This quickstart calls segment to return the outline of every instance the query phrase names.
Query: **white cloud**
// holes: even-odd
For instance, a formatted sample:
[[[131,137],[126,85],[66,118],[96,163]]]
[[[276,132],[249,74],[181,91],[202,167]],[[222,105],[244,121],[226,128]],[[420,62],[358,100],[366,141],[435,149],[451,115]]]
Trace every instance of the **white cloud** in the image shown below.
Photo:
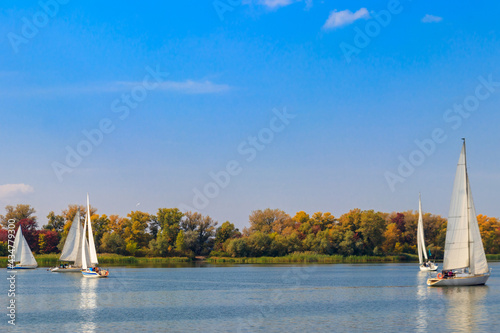
[[[243,3],[249,5],[255,4],[263,6],[268,8],[269,9],[277,9],[281,7],[285,7],[291,5],[291,4],[304,1],[304,0],[244,0]],[[312,0],[305,0],[306,4],[309,8],[312,4]]]
[[[268,7],[273,9],[276,8],[287,6],[297,1],[293,0],[261,0],[260,3],[261,4]]]
[[[366,19],[370,18],[370,14],[366,8],[362,8],[357,11],[353,13],[349,10],[338,11],[336,10],[332,11],[329,16],[322,29],[332,29],[343,26],[348,25],[360,19]]]
[[[0,185],[0,199],[2,199],[10,197],[14,195],[21,194],[25,194],[34,192],[34,188],[32,186],[24,184],[7,184],[3,185]]]
[[[428,14],[427,14],[422,18],[422,22],[425,23],[433,23],[442,21],[443,18],[441,17]]]

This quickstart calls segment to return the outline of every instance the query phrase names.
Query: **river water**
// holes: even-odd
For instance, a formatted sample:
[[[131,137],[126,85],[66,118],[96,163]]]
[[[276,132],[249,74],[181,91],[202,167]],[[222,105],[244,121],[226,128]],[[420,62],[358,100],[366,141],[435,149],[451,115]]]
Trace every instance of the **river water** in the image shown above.
[[[427,273],[420,273],[416,264],[258,265],[146,268],[111,267],[109,279],[85,279],[78,273],[52,273],[43,268],[35,270],[18,271],[16,275],[16,327],[7,324],[8,280],[9,272],[5,269],[0,284],[3,307],[0,328],[15,332],[278,332],[362,332],[366,331],[385,332],[496,332],[500,326],[500,263],[490,263],[493,272],[486,286],[470,287],[430,288],[426,286]]]

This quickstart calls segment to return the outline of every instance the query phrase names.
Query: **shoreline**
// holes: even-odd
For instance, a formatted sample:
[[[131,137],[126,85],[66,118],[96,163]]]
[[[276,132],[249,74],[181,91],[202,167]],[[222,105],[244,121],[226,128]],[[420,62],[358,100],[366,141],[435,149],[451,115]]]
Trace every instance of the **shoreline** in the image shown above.
[[[194,259],[187,257],[140,257],[124,256],[112,254],[103,254],[98,256],[100,266],[135,266],[133,267],[148,266],[177,265],[190,264],[257,264],[261,265],[286,264],[340,264],[373,263],[418,263],[418,256],[411,254],[407,254],[384,256],[352,256],[330,255],[302,254],[295,254],[279,257],[244,257],[240,258],[236,257],[198,257]],[[39,267],[56,267],[59,263],[59,254],[35,255]],[[500,254],[494,254],[492,255],[486,255],[489,262],[500,261]],[[0,268],[7,268],[7,257],[0,257]],[[442,263],[442,260],[432,260],[438,263]]]

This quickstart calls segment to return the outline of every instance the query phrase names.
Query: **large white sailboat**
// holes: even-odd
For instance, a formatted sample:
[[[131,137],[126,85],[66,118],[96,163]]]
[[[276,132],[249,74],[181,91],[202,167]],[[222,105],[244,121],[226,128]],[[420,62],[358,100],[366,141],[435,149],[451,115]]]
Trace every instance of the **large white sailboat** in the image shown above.
[[[432,262],[428,259],[427,252],[425,245],[424,229],[423,222],[422,208],[420,194],[419,196],[419,216],[417,228],[417,247],[419,259],[419,266],[421,271],[436,271],[439,266]]]
[[[54,272],[79,272],[82,270],[82,266],[83,228],[80,221],[80,213],[81,212],[77,211],[66,239],[59,261],[64,262],[72,262],[72,264],[65,264],[61,263],[59,267],[52,268],[51,271]],[[87,258],[89,257],[87,254]]]
[[[82,242],[82,273],[84,277],[97,278],[104,278],[108,277],[109,273],[107,270],[101,269],[97,266],[98,262],[94,240],[92,231],[90,210],[89,197],[87,193],[87,211],[83,233]],[[88,244],[87,241],[87,229],[88,231]]]
[[[454,184],[448,220],[445,247],[443,270],[437,277],[428,279],[427,285],[432,286],[461,286],[484,285],[490,276],[490,273],[483,246],[470,186],[468,176],[467,167],[465,138],[464,140],[457,168]]]
[[[14,262],[16,262],[16,266],[8,266],[9,269],[35,269],[38,265],[25,238],[22,233],[22,229],[20,224],[19,224],[14,243]]]

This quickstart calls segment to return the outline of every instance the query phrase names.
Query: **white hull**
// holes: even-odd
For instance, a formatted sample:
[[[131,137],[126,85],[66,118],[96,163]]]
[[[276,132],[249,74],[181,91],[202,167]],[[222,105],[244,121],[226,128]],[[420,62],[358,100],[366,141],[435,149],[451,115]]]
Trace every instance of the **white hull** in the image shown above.
[[[431,265],[427,267],[423,265],[420,265],[420,271],[436,271],[438,269],[438,265],[432,263]]]
[[[108,272],[107,270],[101,270],[98,272],[86,270],[82,270],[82,275],[87,278],[107,278],[109,273]]]
[[[36,269],[38,265],[17,265],[13,267],[6,267],[9,269],[16,269],[14,270],[21,269]]]
[[[491,274],[487,274],[475,275],[459,275],[452,278],[440,279],[436,278],[432,278],[427,280],[427,285],[430,286],[460,286],[467,286],[484,285]]]
[[[82,268],[75,267],[69,268],[64,268],[56,267],[51,269],[51,272],[67,273],[76,272],[81,272],[82,270]]]

